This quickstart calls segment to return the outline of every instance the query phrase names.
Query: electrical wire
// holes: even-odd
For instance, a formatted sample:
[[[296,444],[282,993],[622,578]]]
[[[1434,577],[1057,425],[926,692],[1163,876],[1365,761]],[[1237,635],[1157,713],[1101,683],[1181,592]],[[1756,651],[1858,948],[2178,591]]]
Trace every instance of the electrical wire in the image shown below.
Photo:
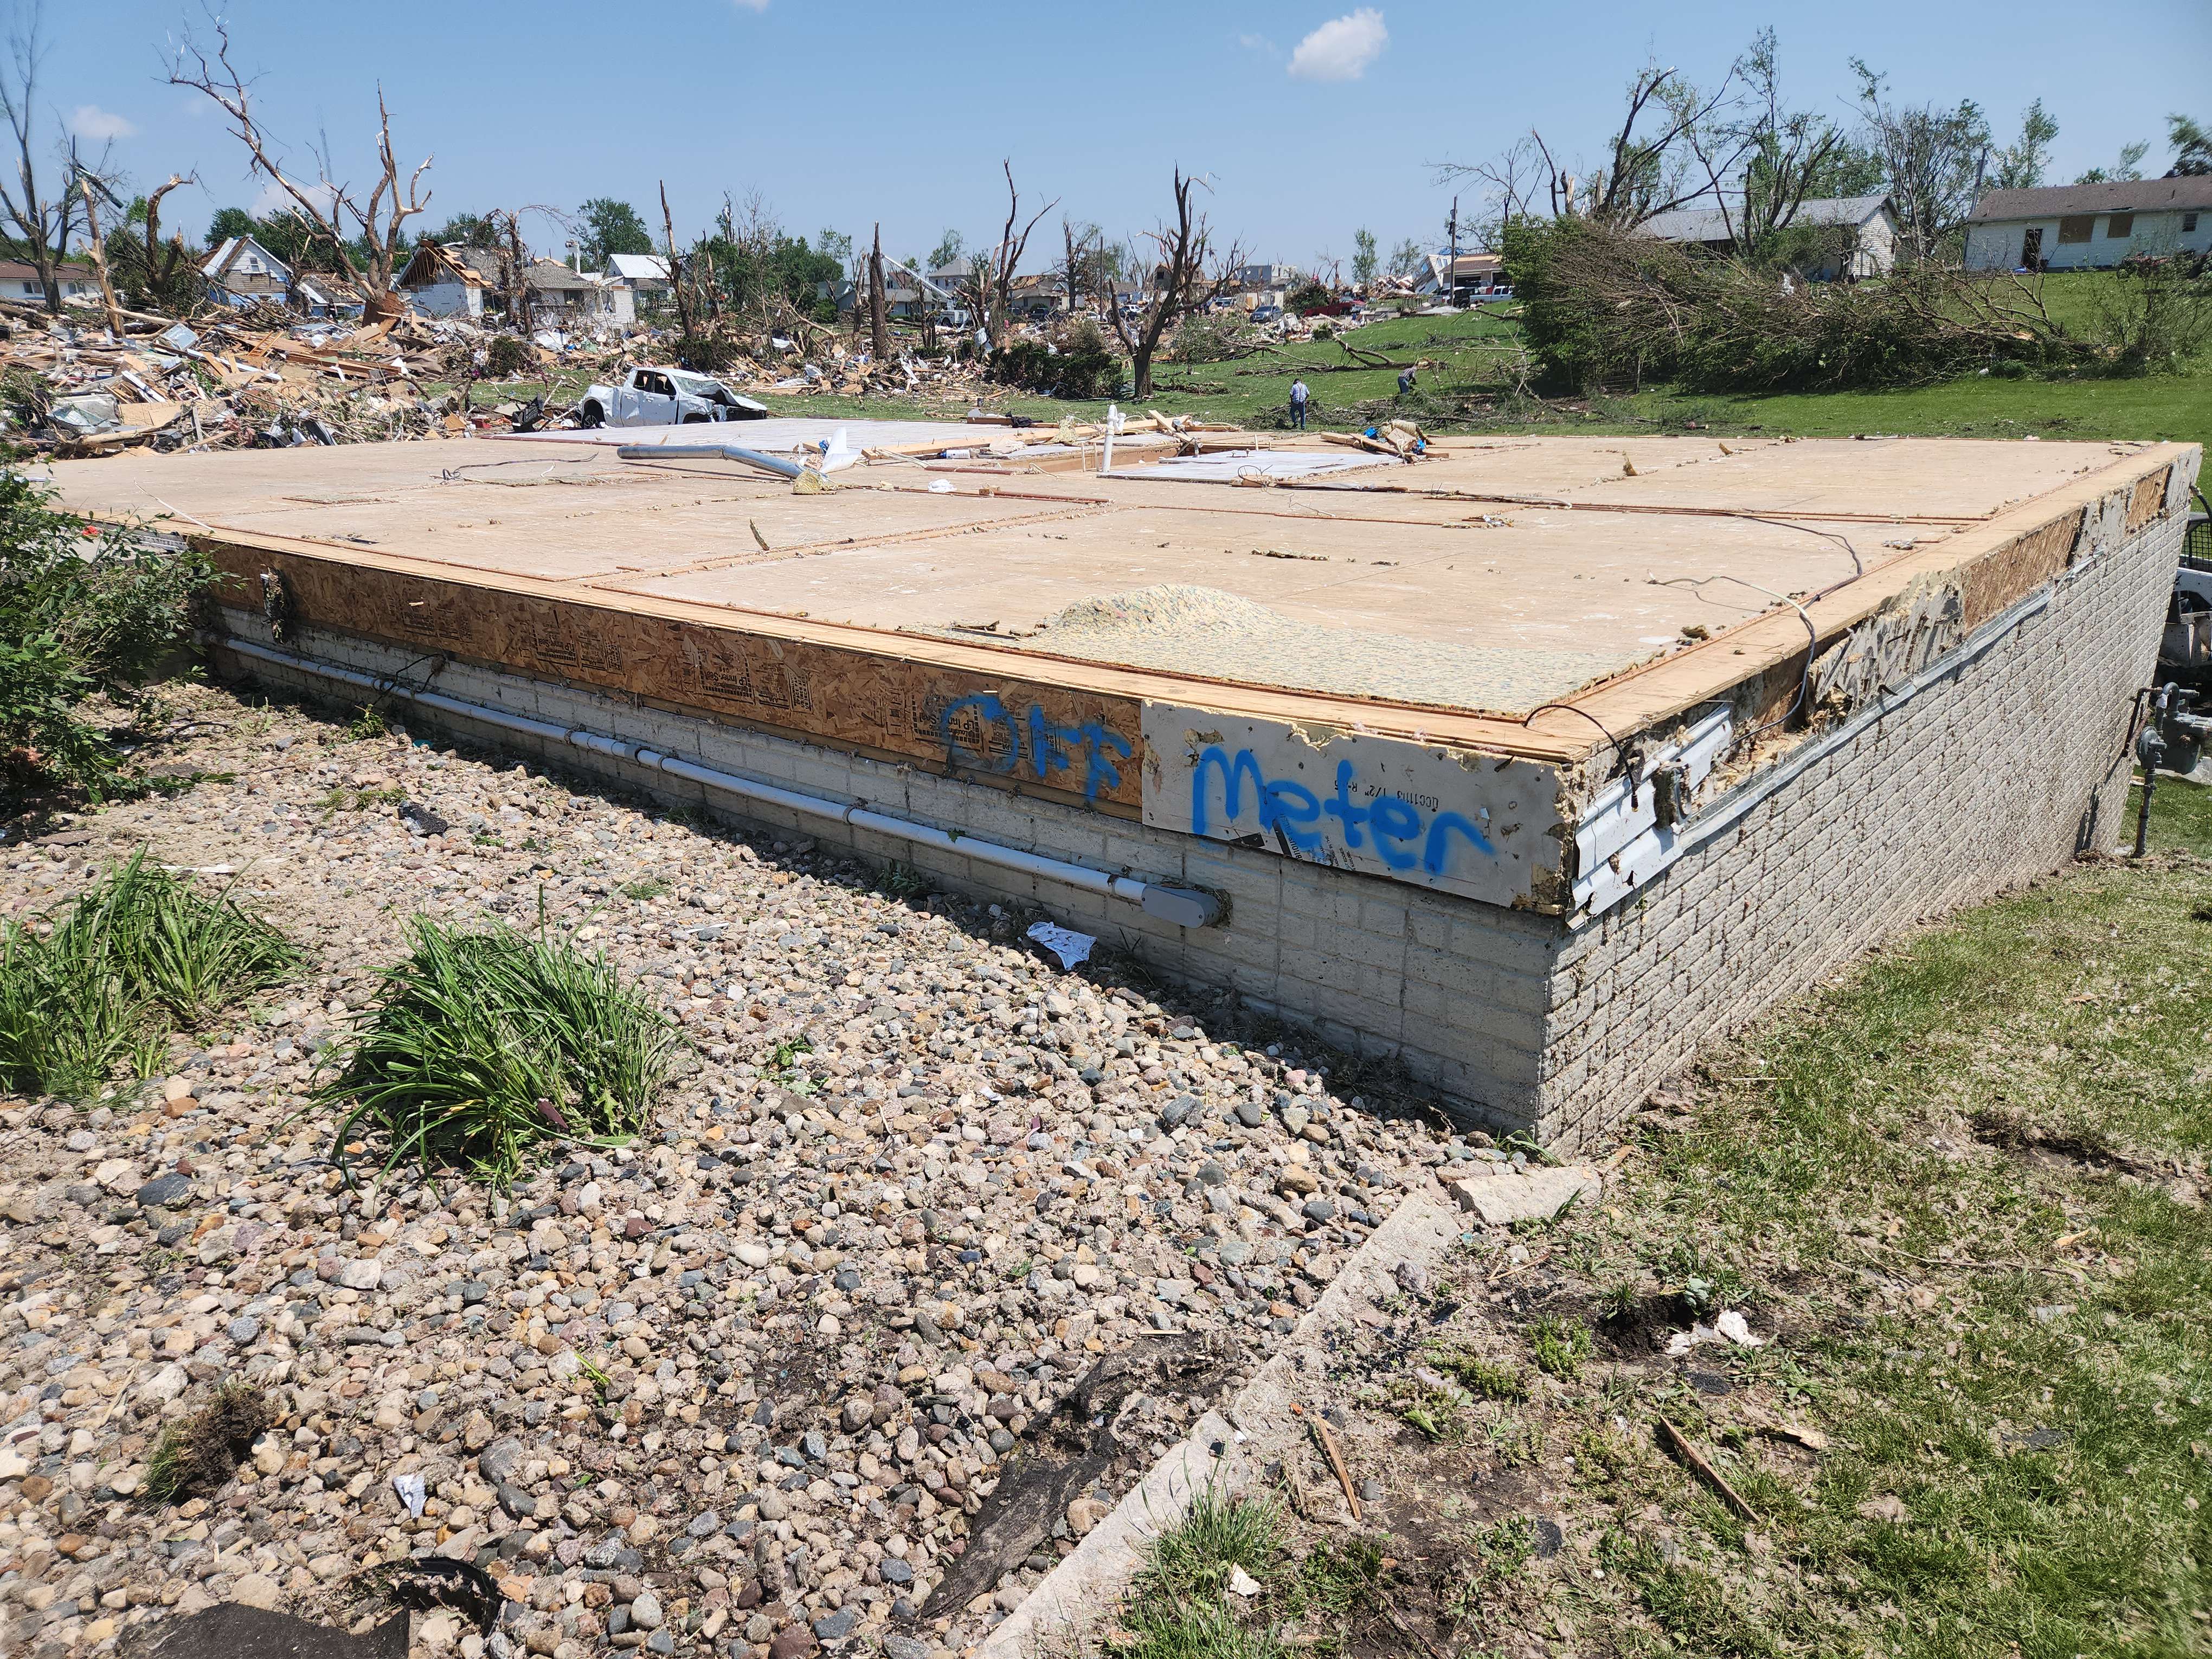
[[[1736,575],[1724,574],[1700,578],[1680,577],[1660,581],[1662,586],[1686,586],[1697,589],[1717,581],[1733,581],[1792,606],[1808,630],[1808,649],[1797,696],[1785,714],[1747,732],[1745,741],[1753,740],[1763,732],[1793,719],[1803,707],[1809,692],[1810,672],[1818,648],[1818,631],[1805,605],[1794,598]]]
[[[1599,720],[1587,711],[1571,704],[1560,702],[1548,702],[1537,706],[1523,716],[1520,723],[1526,728],[1537,714],[1552,710],[1565,712],[1577,715],[1589,721],[1596,727],[1612,746],[1618,763],[1626,769],[1627,760],[1620,740]]]

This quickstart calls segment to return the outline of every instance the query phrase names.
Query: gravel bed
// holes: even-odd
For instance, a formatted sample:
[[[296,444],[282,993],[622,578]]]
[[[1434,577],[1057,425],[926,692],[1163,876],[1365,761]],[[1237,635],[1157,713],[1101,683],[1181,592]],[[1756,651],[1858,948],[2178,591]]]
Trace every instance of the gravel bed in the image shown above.
[[[784,1658],[823,1648],[925,1659],[967,1649],[1166,1447],[1204,1402],[1139,1391],[1118,1407],[1115,1458],[1006,1578],[956,1607],[927,1607],[1010,1455],[1100,1359],[1184,1332],[1237,1345],[1228,1386],[1262,1359],[1409,1184],[1474,1150],[1334,1093],[1325,1051],[1232,1042],[1232,1006],[1158,984],[1112,953],[1071,974],[1022,937],[1030,916],[944,895],[887,893],[880,873],[789,839],[748,839],[530,767],[210,690],[181,689],[159,760],[179,789],[0,841],[0,915],[33,918],[137,847],[237,888],[312,955],[296,985],[171,1045],[149,1077],[87,1103],[0,1102],[0,1597],[10,1653],[59,1654],[137,1646],[155,1620],[233,1600],[348,1622],[377,1609],[356,1574],[410,1555],[474,1558],[507,1597],[493,1631],[445,1612],[416,1619],[417,1651],[578,1658],[613,1649]],[[307,1097],[415,912],[563,930],[640,980],[692,1041],[646,1137],[608,1153],[562,1151],[507,1194],[378,1169],[369,1146],[348,1180]],[[147,1462],[160,1430],[234,1377],[264,1389],[277,1419],[227,1486],[178,1506],[146,1500]]]

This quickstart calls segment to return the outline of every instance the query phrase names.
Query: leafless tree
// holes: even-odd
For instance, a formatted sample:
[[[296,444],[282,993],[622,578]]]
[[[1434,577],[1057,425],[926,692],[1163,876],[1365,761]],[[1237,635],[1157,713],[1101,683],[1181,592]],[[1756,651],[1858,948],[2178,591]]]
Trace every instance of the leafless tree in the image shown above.
[[[672,223],[664,179],[659,185],[660,201],[663,209],[665,254],[670,292],[677,309],[680,337],[687,341],[695,336],[690,311],[686,299],[684,261],[673,236]]]
[[[1692,129],[1711,119],[1735,94],[1735,70],[1711,94],[1690,93],[1676,70],[1654,64],[1639,70],[1626,90],[1623,121],[1606,144],[1607,161],[1579,176],[1538,131],[1492,161],[1476,164],[1442,163],[1436,169],[1439,179],[1471,179],[1487,187],[1502,219],[1546,213],[1553,217],[1580,216],[1626,229],[1701,198],[1711,186],[1692,171],[1683,142]]]
[[[1048,202],[1033,215],[1017,235],[1015,227],[1018,220],[1020,200],[1011,171],[1010,160],[1002,163],[1009,191],[1009,208],[1002,234],[990,259],[992,276],[988,291],[989,305],[986,323],[993,347],[1001,344],[1011,307],[1011,285],[1036,225],[1058,204],[1059,198]]]
[[[177,306],[184,298],[179,290],[188,274],[197,272],[197,264],[181,233],[173,233],[167,245],[161,240],[161,206],[168,193],[186,184],[199,182],[197,173],[173,174],[144,198],[143,222],[139,233],[142,245],[132,250],[125,263],[136,268],[132,272],[148,298],[157,302]]]
[[[0,115],[5,116],[15,149],[15,179],[0,179],[0,216],[39,275],[48,311],[59,313],[62,290],[56,272],[80,223],[85,203],[79,184],[85,176],[104,177],[107,171],[105,152],[100,163],[88,167],[72,145],[54,136],[58,178],[41,179],[37,115],[38,84],[46,51],[42,28],[42,6],[35,1],[26,9],[17,8],[6,44],[6,61],[0,64]]]
[[[188,33],[178,46],[168,75],[169,83],[200,91],[222,108],[232,135],[248,149],[252,171],[266,177],[289,197],[291,211],[331,247],[346,277],[362,290],[369,318],[392,315],[401,307],[392,283],[407,247],[403,231],[406,220],[425,210],[431,198],[419,183],[432,161],[427,155],[401,185],[401,168],[392,145],[389,109],[379,84],[378,180],[363,203],[350,185],[334,179],[327,153],[318,155],[318,179],[310,184],[286,172],[283,155],[253,112],[248,84],[232,64],[227,22],[210,15],[216,44],[213,58]],[[361,258],[343,228],[349,216],[356,227]]]
[[[1193,196],[1200,181],[1183,175],[1178,167],[1174,174],[1175,218],[1146,235],[1155,252],[1144,300],[1134,319],[1124,317],[1114,295],[1110,280],[1104,283],[1101,299],[1117,336],[1132,359],[1134,397],[1140,400],[1152,394],[1152,362],[1163,339],[1182,318],[1203,312],[1212,301],[1231,290],[1243,259],[1242,246],[1233,242],[1218,262],[1213,259],[1211,228],[1205,214],[1196,210]],[[1145,270],[1147,261],[1133,256],[1127,262],[1133,274]]]

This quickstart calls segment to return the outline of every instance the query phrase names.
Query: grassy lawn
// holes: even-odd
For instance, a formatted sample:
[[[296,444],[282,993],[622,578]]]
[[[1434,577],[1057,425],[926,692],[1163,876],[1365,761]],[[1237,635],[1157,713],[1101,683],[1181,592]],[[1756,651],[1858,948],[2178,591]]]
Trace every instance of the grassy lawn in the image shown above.
[[[1898,943],[1765,1025],[1641,1117],[1602,1208],[1521,1233],[1476,1245],[1427,1307],[1413,1310],[1406,1352],[1346,1353],[1346,1440],[1387,1468],[1356,1407],[1387,1398],[1415,1453],[1392,1490],[1451,1490],[1467,1514],[1364,1540],[1377,1572],[1377,1618],[1419,1616],[1432,1653],[1522,1652],[1527,1632],[1559,1632],[1563,1651],[1684,1656],[1870,1655],[1996,1659],[2203,1654],[2212,1642],[2212,1226],[2203,1206],[2212,1096],[2212,793],[2176,785],[2157,793],[2152,860],[2086,866]],[[1168,1642],[1142,1618],[1127,1620],[1146,1656],[1416,1651],[1376,1621],[1316,1620],[1302,1601],[1327,1534],[1287,1528],[1255,1574],[1272,1588],[1236,1620],[1239,1641]],[[1415,1437],[1401,1378],[1463,1344],[1491,1352],[1454,1370],[1468,1389],[1426,1395]],[[1654,1337],[1739,1309],[1765,1346],[1703,1345],[1670,1359]],[[1552,1554],[1500,1549],[1499,1503],[1559,1532]],[[1662,1417],[1751,1510],[1747,1520],[1666,1449]]]

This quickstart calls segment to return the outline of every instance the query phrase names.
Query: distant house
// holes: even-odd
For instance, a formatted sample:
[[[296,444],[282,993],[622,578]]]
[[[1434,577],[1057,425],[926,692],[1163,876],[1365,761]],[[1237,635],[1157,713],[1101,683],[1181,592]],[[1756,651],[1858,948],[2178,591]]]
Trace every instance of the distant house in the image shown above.
[[[1245,290],[1264,290],[1287,289],[1297,285],[1304,274],[1298,268],[1286,264],[1255,264],[1240,266],[1236,273],[1236,286]]]
[[[972,288],[976,279],[976,267],[973,260],[963,255],[926,272],[929,282],[941,290],[952,295],[963,295]]]
[[[1502,255],[1484,252],[1462,253],[1455,260],[1445,249],[1428,254],[1425,270],[1417,275],[1412,291],[1421,295],[1447,295],[1455,301],[1496,289],[1504,280]]]
[[[619,279],[605,274],[580,272],[559,261],[539,257],[526,266],[526,279],[530,289],[533,322],[556,326],[576,322],[605,321],[625,324],[635,321],[635,293]]]
[[[1790,223],[1790,229],[1834,228],[1838,232],[1832,250],[1816,264],[1803,269],[1802,274],[1815,282],[1885,275],[1894,267],[1898,227],[1893,205],[1886,193],[1849,198],[1810,199],[1800,204]],[[1702,247],[1716,253],[1728,252],[1733,246],[1730,217],[1717,206],[1682,209],[1658,215],[1639,225],[1638,233],[1668,242]]]
[[[1044,321],[1065,310],[1068,302],[1065,277],[1049,272],[1014,277],[1009,285],[1008,305],[1012,316],[1033,322]]]
[[[478,318],[483,314],[487,290],[496,295],[501,280],[501,257],[490,251],[425,242],[419,245],[394,283],[413,309],[428,316]]]
[[[2132,255],[2212,251],[2212,174],[2107,183],[1993,191],[1982,197],[1967,222],[1964,263],[1968,269],[2034,270],[2111,267]]]
[[[36,268],[25,261],[0,261],[0,298],[44,303],[46,290]],[[96,276],[88,267],[65,263],[56,267],[55,278],[63,300],[98,295],[99,289]]]
[[[203,259],[200,269],[214,300],[237,307],[260,302],[286,304],[295,276],[290,264],[278,258],[251,235],[228,238]]]
[[[667,259],[658,254],[615,254],[606,256],[607,276],[625,284],[635,295],[634,303],[658,304],[667,297],[670,284]]]

